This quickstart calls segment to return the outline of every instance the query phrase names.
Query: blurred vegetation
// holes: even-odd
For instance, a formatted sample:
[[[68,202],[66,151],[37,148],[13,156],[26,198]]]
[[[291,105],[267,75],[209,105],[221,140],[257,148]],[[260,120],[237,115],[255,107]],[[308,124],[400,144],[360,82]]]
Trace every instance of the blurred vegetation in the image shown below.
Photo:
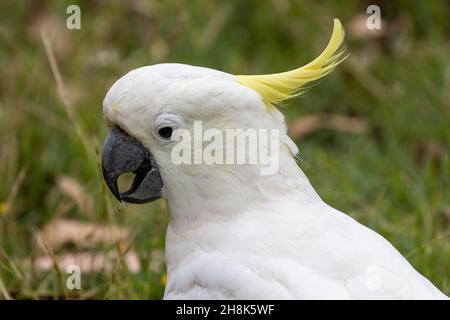
[[[188,1],[1,1],[0,9],[0,178],[0,298],[103,298],[150,299],[163,297],[164,266],[154,266],[154,261],[163,250],[167,214],[163,200],[143,206],[119,205],[105,189],[99,168],[99,150],[108,129],[102,116],[102,99],[113,82],[132,68],[162,62],[178,62],[209,67],[235,74],[276,72],[291,69],[310,61],[324,48],[331,32],[333,17],[339,17],[347,30],[347,47],[352,56],[332,74],[313,87],[305,97],[291,101],[282,107],[289,123],[308,115],[323,113],[357,117],[367,122],[370,129],[365,133],[352,133],[324,128],[313,132],[299,140],[301,166],[325,201],[383,235],[397,247],[419,271],[445,292],[450,295],[450,245],[449,234],[450,212],[450,22],[450,5],[448,1],[375,1],[381,8],[383,30],[371,33],[365,26],[366,8],[372,1]],[[66,273],[55,266],[44,272],[36,270],[32,262],[43,252],[36,244],[35,234],[51,221],[62,218],[127,227],[133,235],[130,245],[138,254],[142,269],[136,273],[129,272],[122,258],[124,250],[120,244],[106,243],[82,249],[107,253],[114,263],[113,271],[83,275],[81,291],[64,290]],[[61,100],[41,37],[42,29],[48,37],[65,84],[69,108]],[[81,30],[68,30],[65,25],[69,4],[78,4],[81,9]],[[61,185],[61,177],[69,178],[69,191]],[[67,252],[80,250],[75,244],[59,250]]]

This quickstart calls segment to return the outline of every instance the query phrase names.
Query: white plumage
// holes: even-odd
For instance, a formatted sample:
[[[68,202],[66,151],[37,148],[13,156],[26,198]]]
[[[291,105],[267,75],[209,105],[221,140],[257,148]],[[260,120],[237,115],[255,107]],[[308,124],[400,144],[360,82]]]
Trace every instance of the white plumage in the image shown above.
[[[117,81],[104,99],[104,113],[108,120],[142,142],[154,155],[164,183],[163,196],[168,202],[170,218],[166,239],[166,253],[168,280],[165,292],[165,299],[439,299],[447,297],[415,270],[391,244],[381,236],[323,202],[297,164],[293,155],[294,143],[286,136],[286,126],[282,115],[275,108],[269,111],[257,92],[241,84],[233,75],[209,69],[178,64],[162,64],[134,70]],[[282,130],[279,171],[276,175],[262,176],[257,165],[174,165],[170,159],[171,143],[163,143],[152,136],[151,124],[154,118],[163,113],[176,114],[184,119],[184,128],[191,131],[194,121],[201,120],[205,126],[222,130],[229,128],[277,128]]]

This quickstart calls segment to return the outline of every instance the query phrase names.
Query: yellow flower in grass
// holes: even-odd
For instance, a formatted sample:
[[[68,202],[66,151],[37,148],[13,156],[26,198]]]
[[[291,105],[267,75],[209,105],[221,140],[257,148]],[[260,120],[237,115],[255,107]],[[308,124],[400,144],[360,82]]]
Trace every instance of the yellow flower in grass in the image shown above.
[[[162,285],[165,286],[167,282],[167,274],[165,273],[163,273],[160,280]]]
[[[0,216],[6,214],[9,209],[9,205],[7,201],[3,201],[5,202],[0,202]]]

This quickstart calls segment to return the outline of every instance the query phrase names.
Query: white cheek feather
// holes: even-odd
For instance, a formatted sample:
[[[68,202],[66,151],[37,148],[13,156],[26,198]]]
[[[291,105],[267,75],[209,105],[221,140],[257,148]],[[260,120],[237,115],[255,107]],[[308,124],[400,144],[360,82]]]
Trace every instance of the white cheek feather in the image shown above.
[[[320,56],[305,66],[286,73],[260,76],[235,76],[210,69],[177,64],[164,64],[137,69],[124,76],[111,89],[104,101],[104,114],[111,121],[122,125],[129,134],[139,138],[153,154],[158,164],[164,184],[163,194],[168,202],[170,217],[166,238],[166,250],[168,281],[165,292],[165,299],[443,299],[447,297],[415,270],[391,244],[381,236],[323,202],[298,166],[294,158],[299,149],[287,134],[283,115],[271,105],[297,94],[302,85],[329,73],[345,56],[340,50],[344,34],[339,21],[335,21],[335,30],[328,46]],[[285,134],[280,137],[285,145],[280,151],[280,171],[271,176],[261,176],[258,170],[250,166],[174,165],[170,157],[170,145],[159,143],[152,138],[151,124],[157,115],[166,112],[182,116],[188,128],[196,120],[202,120],[205,126],[224,130],[229,127],[242,128],[278,128]]]

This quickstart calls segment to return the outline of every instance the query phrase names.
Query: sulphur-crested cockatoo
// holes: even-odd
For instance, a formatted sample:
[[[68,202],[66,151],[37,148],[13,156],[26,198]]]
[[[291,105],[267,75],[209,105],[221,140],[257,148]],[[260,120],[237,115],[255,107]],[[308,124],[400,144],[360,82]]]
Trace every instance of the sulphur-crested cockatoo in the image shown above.
[[[164,298],[169,299],[437,299],[447,297],[415,270],[401,254],[384,238],[321,200],[296,162],[297,147],[287,135],[283,116],[273,105],[298,94],[306,83],[320,78],[329,72],[346,57],[342,47],[344,32],[340,22],[336,18],[331,39],[327,47],[315,60],[295,70],[277,74],[238,76],[206,68],[180,64],[159,64],[135,69],[118,80],[107,93],[103,105],[104,115],[112,127],[105,142],[102,159],[103,175],[108,186],[117,199],[133,203],[145,203],[162,197],[167,200],[170,217],[165,246],[168,279]],[[278,147],[269,152],[277,156],[277,170],[263,174],[263,163],[210,162],[201,160],[196,152],[217,141],[229,129],[278,131]],[[130,190],[121,193],[117,186],[117,177],[126,172],[134,172],[135,178]],[[203,132],[209,130],[209,138],[195,144],[195,124],[201,123]],[[244,151],[246,144],[236,145],[232,151],[227,144],[215,149],[216,154]],[[180,148],[181,133],[191,133],[192,143]],[[175,147],[180,149],[175,154],[187,155],[190,161],[173,160]],[[271,143],[260,143],[259,148],[270,149]]]

